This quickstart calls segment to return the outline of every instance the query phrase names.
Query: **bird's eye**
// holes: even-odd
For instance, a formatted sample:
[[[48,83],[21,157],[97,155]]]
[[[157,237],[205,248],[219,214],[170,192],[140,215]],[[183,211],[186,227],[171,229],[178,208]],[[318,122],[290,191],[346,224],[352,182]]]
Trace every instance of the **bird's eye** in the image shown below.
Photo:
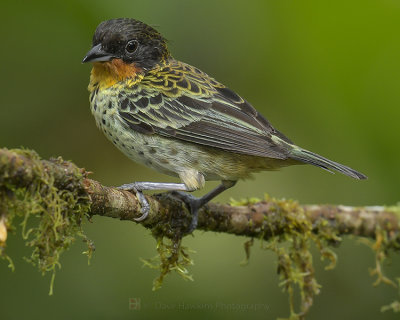
[[[130,40],[126,45],[125,50],[129,53],[134,53],[138,46],[138,42],[135,40]]]

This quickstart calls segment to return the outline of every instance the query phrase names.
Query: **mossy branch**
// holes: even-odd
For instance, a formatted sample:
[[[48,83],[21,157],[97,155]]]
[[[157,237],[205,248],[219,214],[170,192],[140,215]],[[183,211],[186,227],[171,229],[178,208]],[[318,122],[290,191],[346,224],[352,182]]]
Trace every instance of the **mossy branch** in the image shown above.
[[[355,207],[339,205],[300,205],[292,200],[279,200],[267,197],[265,200],[259,201],[253,199],[233,202],[229,204],[210,203],[202,208],[199,213],[198,230],[228,233],[243,236],[267,239],[284,233],[288,222],[287,215],[304,215],[313,224],[313,232],[317,234],[330,232],[339,235],[352,235],[375,239],[377,228],[388,232],[393,243],[400,244],[400,206],[391,207],[377,206]],[[146,197],[150,204],[150,214],[146,220],[138,222],[134,219],[141,216],[140,205],[135,194],[112,187],[103,186],[100,182],[88,178],[88,172],[84,169],[80,169],[72,162],[64,161],[59,158],[50,160],[40,160],[43,167],[43,171],[35,172],[38,158],[33,159],[29,151],[0,149],[0,187],[3,188],[11,185],[18,188],[28,187],[44,176],[38,176],[41,172],[52,175],[54,179],[54,185],[58,190],[75,191],[82,197],[87,196],[90,207],[89,215],[97,215],[135,222],[153,230],[159,225],[158,232],[173,239],[174,233],[170,233],[162,226],[174,220],[174,225],[171,230],[180,228],[184,231],[190,223],[191,219],[190,213],[182,202],[168,193],[157,194]]]
[[[140,205],[135,194],[112,187],[103,186],[100,182],[88,178],[88,172],[72,163],[61,159],[43,160],[33,151],[0,149],[0,253],[5,257],[4,250],[8,230],[12,229],[13,216],[23,216],[24,235],[34,249],[31,259],[43,271],[55,271],[60,253],[70,245],[76,235],[82,236],[88,244],[90,253],[94,247],[81,230],[81,224],[85,217],[96,215],[133,221],[151,230],[157,241],[157,248],[161,262],[156,266],[162,271],[155,283],[156,288],[160,286],[164,276],[172,270],[178,271],[183,277],[190,279],[186,269],[191,263],[185,248],[181,246],[181,240],[190,224],[191,216],[185,205],[169,193],[164,193],[146,196],[151,208],[148,218],[139,222],[134,219],[141,216]],[[201,230],[228,233],[246,237],[263,239],[263,248],[276,252],[278,259],[278,271],[282,279],[282,285],[290,294],[291,318],[302,318],[311,306],[313,295],[319,292],[319,286],[315,279],[310,250],[310,243],[315,243],[322,256],[329,259],[331,263],[328,268],[333,267],[335,263],[335,254],[328,248],[341,242],[341,235],[351,235],[370,239],[374,241],[372,246],[377,254],[375,273],[379,282],[393,283],[382,274],[381,265],[389,250],[400,250],[400,206],[353,207],[338,205],[300,205],[296,201],[267,197],[263,200],[252,199],[226,204],[211,203],[200,209],[197,229]],[[295,314],[293,304],[293,285],[299,285],[301,296],[301,312]],[[26,222],[31,215],[39,217],[40,225],[35,228],[27,229]],[[253,241],[247,241],[245,246],[247,257]],[[155,266],[153,260],[145,260],[146,265]],[[289,249],[281,245],[282,242],[290,242]]]

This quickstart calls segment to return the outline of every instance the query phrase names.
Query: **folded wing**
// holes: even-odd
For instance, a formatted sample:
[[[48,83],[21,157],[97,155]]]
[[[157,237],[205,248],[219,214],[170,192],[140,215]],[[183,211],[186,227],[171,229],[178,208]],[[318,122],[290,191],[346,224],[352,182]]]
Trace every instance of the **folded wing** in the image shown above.
[[[151,76],[145,77],[139,85],[128,90],[118,97],[119,114],[123,121],[133,130],[146,134],[156,134],[202,145],[242,154],[282,159],[288,158],[291,141],[278,131],[246,101],[235,93],[196,68],[174,60],[169,66]]]

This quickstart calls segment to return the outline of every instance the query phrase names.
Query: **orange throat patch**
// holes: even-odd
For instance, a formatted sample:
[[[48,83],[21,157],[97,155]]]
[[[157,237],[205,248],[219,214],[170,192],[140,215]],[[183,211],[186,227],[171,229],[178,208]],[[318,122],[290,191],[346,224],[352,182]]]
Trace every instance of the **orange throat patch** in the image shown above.
[[[94,88],[98,86],[103,89],[110,87],[117,83],[125,80],[129,78],[134,80],[140,72],[141,73],[142,69],[138,67],[133,63],[132,64],[128,64],[124,62],[120,59],[114,59],[107,62],[94,62],[93,67],[91,73],[90,81],[89,90],[93,90]]]

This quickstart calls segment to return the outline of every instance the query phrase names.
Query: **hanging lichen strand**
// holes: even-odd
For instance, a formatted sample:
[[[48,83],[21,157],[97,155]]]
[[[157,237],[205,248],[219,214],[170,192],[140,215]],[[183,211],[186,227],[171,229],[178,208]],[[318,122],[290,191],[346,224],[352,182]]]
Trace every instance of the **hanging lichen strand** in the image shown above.
[[[85,173],[69,162],[65,162],[60,158],[49,161],[42,161],[35,152],[26,150],[10,150],[24,157],[14,157],[10,159],[3,155],[0,159],[0,214],[7,230],[15,230],[15,218],[21,218],[22,236],[28,246],[32,248],[32,254],[26,259],[38,268],[43,273],[52,272],[50,291],[52,295],[55,273],[60,264],[59,260],[62,252],[69,248],[77,236],[81,237],[88,245],[87,253],[90,257],[94,245],[87,238],[83,232],[81,226],[87,215],[90,205],[89,199],[81,183]],[[5,242],[0,243],[1,255],[10,261],[10,265],[13,269],[12,261],[5,253]],[[59,170],[53,170],[58,166]]]
[[[262,248],[273,251],[277,256],[277,268],[283,289],[289,293],[290,319],[303,319],[313,303],[313,296],[319,293],[320,287],[315,277],[310,247],[316,246],[322,256],[330,261],[326,269],[335,268],[336,256],[330,247],[339,245],[342,240],[340,236],[349,234],[360,237],[376,254],[375,268],[370,273],[378,278],[374,284],[385,283],[398,288],[397,284],[383,275],[382,266],[389,253],[400,251],[400,207],[355,207],[320,205],[300,205],[294,200],[277,199],[267,196],[263,201],[254,198],[237,201],[232,200],[229,205],[212,203],[204,207],[199,214],[199,229],[246,236],[250,238],[245,244],[246,262],[249,258],[253,239],[260,239]],[[87,173],[70,162],[58,158],[49,161],[43,160],[33,151],[0,149],[0,256],[8,260],[12,269],[12,261],[5,252],[7,236],[10,231],[15,231],[20,223],[23,237],[33,253],[27,259],[39,268],[43,274],[50,272],[52,276],[50,291],[51,295],[56,270],[60,265],[60,254],[67,249],[77,237],[81,237],[89,245],[86,253],[90,256],[95,247],[82,230],[82,222],[93,214],[133,221],[135,217],[140,216],[140,207],[134,194],[113,188],[103,186],[98,182],[87,178]],[[191,218],[184,204],[169,194],[164,193],[147,197],[151,205],[149,218],[139,223],[151,230],[156,240],[158,256],[152,259],[142,259],[145,265],[159,269],[160,275],[154,282],[154,289],[160,288],[166,275],[174,271],[185,279],[193,280],[187,268],[193,263],[188,254],[190,250],[182,245],[182,238]],[[400,311],[400,300],[395,300],[381,310]],[[300,306],[295,306],[294,298],[297,287],[300,298]]]

